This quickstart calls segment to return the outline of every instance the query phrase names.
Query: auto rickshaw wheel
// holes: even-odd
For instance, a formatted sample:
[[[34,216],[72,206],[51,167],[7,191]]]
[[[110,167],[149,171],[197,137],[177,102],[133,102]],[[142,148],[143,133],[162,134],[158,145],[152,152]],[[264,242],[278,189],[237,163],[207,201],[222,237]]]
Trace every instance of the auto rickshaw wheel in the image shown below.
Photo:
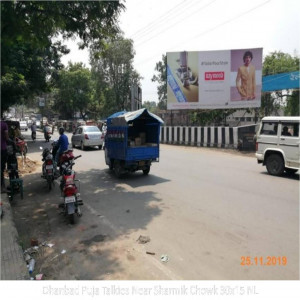
[[[143,173],[144,175],[148,175],[150,171],[150,166],[149,166],[145,169],[143,169]]]
[[[119,161],[117,160],[115,160],[114,163],[114,171],[117,177],[119,178],[121,177],[123,168],[122,167]]]

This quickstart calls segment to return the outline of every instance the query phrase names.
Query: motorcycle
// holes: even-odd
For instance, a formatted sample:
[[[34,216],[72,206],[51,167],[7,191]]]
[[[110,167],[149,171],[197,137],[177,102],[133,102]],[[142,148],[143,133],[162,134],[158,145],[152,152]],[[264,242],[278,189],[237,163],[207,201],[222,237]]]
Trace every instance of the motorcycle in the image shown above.
[[[13,200],[13,197],[15,193],[21,192],[21,197],[23,200],[23,182],[19,177],[18,164],[17,155],[16,157],[17,149],[16,144],[13,140],[9,139],[7,142],[7,167],[9,178],[9,184],[8,191],[9,189],[8,195],[10,200]]]
[[[42,168],[42,173],[41,177],[47,180],[47,184],[50,191],[52,189],[52,185],[54,185],[54,180],[57,178],[55,173],[54,166],[54,161],[52,151],[47,148],[43,149],[44,148],[40,147],[41,150],[43,150],[42,155],[42,159],[43,163]]]
[[[80,195],[80,180],[75,179],[75,172],[72,168],[75,163],[74,161],[80,157],[81,155],[74,157],[72,150],[67,150],[61,155],[60,160],[60,170],[62,177],[60,185],[61,193],[64,202],[58,206],[63,209],[63,215],[68,216],[71,224],[75,224],[75,212],[79,218],[82,214],[79,206],[84,205]]]

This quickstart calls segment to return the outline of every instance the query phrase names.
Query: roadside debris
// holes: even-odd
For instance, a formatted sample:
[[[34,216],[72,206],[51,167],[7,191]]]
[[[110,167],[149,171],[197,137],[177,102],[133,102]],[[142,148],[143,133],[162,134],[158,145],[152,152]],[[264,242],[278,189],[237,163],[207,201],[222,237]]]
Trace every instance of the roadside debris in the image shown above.
[[[40,254],[41,254],[40,251],[43,251],[41,247],[47,247],[51,248],[55,245],[51,243],[44,242],[39,245],[38,244],[38,240],[34,238],[32,238],[30,242],[30,243],[32,247],[31,247],[27,249],[23,252],[25,262],[27,263],[27,267],[30,275],[32,275],[34,272],[36,261],[34,257],[35,255]],[[30,276],[30,280],[42,280],[43,276],[43,274],[38,274],[34,277]],[[66,250],[62,250],[61,253],[62,254],[66,253]],[[61,254],[57,254],[52,260],[60,255]]]
[[[50,258],[50,262],[57,258],[59,255],[58,253],[57,255],[55,255],[51,260]]]
[[[164,262],[168,262],[169,261],[169,257],[165,254],[161,255],[161,261]]]
[[[36,238],[32,238],[31,241],[31,245],[32,247],[37,246],[38,246],[38,240]]]
[[[24,251],[24,254],[26,254],[26,253],[30,255],[31,255],[38,252],[39,247],[38,246],[34,246],[34,247],[29,248]]]
[[[140,244],[144,244],[150,242],[150,237],[146,236],[143,236],[141,234],[137,240]]]
[[[33,273],[35,265],[35,259],[31,258],[33,259],[30,259],[29,264],[29,274],[31,275]]]
[[[29,261],[30,261],[31,257],[28,253],[24,252],[24,259],[27,264]]]
[[[155,255],[155,252],[146,251],[146,254],[153,255]]]
[[[44,246],[52,248],[52,247],[55,245],[51,243],[47,243],[46,241],[42,243],[42,246]]]
[[[43,276],[43,274],[38,274],[35,276],[35,280],[42,280]]]

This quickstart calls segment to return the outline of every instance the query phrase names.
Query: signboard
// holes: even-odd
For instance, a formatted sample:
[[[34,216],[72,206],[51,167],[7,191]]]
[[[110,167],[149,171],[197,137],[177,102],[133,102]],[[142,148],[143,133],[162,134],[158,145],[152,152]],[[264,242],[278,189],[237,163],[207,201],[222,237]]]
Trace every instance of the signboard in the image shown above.
[[[263,89],[262,87],[263,92],[269,92],[278,90],[295,89],[299,89],[300,74],[299,70],[294,72],[277,74],[275,75],[264,76],[262,80],[263,84]]]
[[[217,109],[255,107],[260,107],[261,103],[262,75],[262,48],[257,48],[253,49],[225,50],[220,51],[184,52],[167,52],[167,109]]]

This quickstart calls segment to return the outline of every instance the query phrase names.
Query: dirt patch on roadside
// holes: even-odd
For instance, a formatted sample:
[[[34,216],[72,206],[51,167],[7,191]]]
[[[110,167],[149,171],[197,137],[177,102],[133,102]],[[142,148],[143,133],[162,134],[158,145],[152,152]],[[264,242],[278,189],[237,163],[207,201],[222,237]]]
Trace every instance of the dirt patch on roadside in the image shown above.
[[[24,175],[34,173],[36,172],[37,168],[41,166],[41,163],[36,161],[34,161],[26,157],[24,163],[21,157],[18,157],[19,174]]]
[[[19,156],[17,156],[18,165],[18,169],[20,177],[24,176],[25,175],[35,173],[37,170],[37,168],[41,167],[41,163],[37,161],[34,161],[27,157],[23,159]],[[8,179],[8,173],[6,169],[5,171],[5,175]]]

